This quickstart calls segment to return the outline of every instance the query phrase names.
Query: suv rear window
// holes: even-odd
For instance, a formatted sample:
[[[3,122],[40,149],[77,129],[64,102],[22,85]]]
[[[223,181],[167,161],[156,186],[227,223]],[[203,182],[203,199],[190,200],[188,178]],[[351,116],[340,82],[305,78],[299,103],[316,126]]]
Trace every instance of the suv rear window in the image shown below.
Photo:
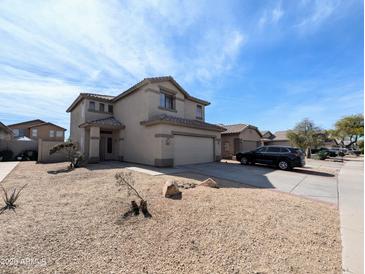
[[[290,152],[288,148],[282,148],[281,147],[280,152],[285,153],[289,153]]]
[[[270,147],[267,149],[267,152],[270,152],[268,153],[273,152],[280,152],[280,147]]]

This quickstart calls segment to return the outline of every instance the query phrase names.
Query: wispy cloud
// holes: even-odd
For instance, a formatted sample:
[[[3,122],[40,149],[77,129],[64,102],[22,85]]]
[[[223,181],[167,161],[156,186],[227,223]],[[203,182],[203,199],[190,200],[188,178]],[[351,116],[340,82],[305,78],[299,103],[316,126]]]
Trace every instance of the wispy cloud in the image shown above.
[[[294,26],[302,30],[310,30],[314,29],[331,17],[337,8],[340,6],[341,2],[340,0],[316,0],[312,1],[302,1],[302,8],[307,11],[301,20]]]
[[[209,7],[208,1],[97,1],[66,0],[64,1],[1,1],[0,6],[0,73],[2,77],[0,84],[0,93],[4,99],[0,100],[0,120],[11,121],[12,117],[19,114],[19,109],[24,109],[23,116],[43,117],[46,119],[62,117],[64,126],[68,126],[68,118],[64,112],[71,99],[81,90],[87,89],[102,90],[106,93],[124,89],[145,77],[160,75],[172,75],[183,81],[207,81],[231,68],[245,40],[243,33],[232,25],[216,23],[210,26],[203,23]],[[16,93],[17,99],[11,107],[7,106]],[[190,36],[198,28],[202,35]],[[26,108],[30,101],[34,106]]]
[[[277,24],[284,14],[284,10],[283,10],[281,2],[280,2],[273,8],[269,9],[265,9],[258,22],[259,29],[260,28],[262,28],[266,26],[267,25],[273,25]]]

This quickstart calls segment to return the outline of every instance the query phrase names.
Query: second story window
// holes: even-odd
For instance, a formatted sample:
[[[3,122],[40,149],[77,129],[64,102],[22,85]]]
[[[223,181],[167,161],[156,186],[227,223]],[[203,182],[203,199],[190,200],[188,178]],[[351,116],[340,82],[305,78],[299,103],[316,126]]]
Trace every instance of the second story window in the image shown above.
[[[94,101],[90,101],[89,104],[89,110],[95,111],[95,102]]]
[[[203,109],[201,105],[197,105],[196,110],[196,118],[201,119],[203,118]]]
[[[105,112],[105,105],[103,103],[99,103],[99,111],[101,112]]]
[[[20,133],[19,134],[19,129],[13,129],[13,130],[15,137],[19,137]]]
[[[113,113],[113,105],[108,105],[108,111],[109,113]]]
[[[37,129],[33,129],[31,130],[32,134],[32,137],[37,137]]]
[[[60,137],[58,138],[63,137],[63,131],[56,131],[56,137]]]
[[[49,137],[55,137],[55,131],[54,130],[50,130],[49,133]]]
[[[160,107],[167,109],[173,110],[174,108],[174,99],[173,95],[165,94],[166,93],[161,93],[160,96]]]

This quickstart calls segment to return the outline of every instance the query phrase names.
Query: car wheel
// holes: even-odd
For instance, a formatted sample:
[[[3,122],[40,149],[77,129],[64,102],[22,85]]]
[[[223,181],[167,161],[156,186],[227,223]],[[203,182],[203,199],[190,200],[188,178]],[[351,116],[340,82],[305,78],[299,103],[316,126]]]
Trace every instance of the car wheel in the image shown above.
[[[240,160],[240,163],[243,165],[247,165],[249,163],[247,158],[246,157],[242,157]]]
[[[284,170],[289,170],[291,169],[290,165],[287,161],[283,160],[281,160],[278,164],[279,169]]]

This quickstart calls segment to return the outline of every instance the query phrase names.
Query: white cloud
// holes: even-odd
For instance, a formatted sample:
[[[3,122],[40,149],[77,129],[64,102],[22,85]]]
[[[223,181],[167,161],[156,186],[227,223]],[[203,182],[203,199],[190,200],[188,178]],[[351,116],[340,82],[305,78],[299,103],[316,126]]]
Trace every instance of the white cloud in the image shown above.
[[[258,23],[259,28],[262,28],[266,26],[267,25],[274,25],[278,23],[283,16],[284,15],[284,11],[282,8],[281,2],[280,2],[273,8],[264,10],[262,15],[259,20]]]
[[[303,19],[297,24],[295,26],[303,30],[313,29],[317,27],[325,21],[331,17],[340,4],[340,0],[316,0],[314,1],[306,1],[302,2],[303,9],[308,10],[307,14],[305,14]]]
[[[47,1],[8,1],[0,2],[0,73],[2,77],[0,84],[0,93],[3,98],[0,102],[0,118],[7,121],[20,112],[17,107],[10,108],[7,104],[17,96],[17,100],[12,104],[24,110],[24,115],[31,115],[35,118],[63,117],[64,123],[68,123],[68,118],[64,112],[70,102],[80,90],[94,89],[106,92],[124,89],[145,77],[160,75],[172,75],[184,81],[203,81],[221,74],[231,68],[245,40],[244,35],[232,25],[219,24],[207,25],[202,23],[209,10],[209,1],[116,1],[79,0]],[[30,101],[35,107],[26,108]],[[191,36],[199,30],[201,34]],[[57,114],[53,116],[54,108]]]

